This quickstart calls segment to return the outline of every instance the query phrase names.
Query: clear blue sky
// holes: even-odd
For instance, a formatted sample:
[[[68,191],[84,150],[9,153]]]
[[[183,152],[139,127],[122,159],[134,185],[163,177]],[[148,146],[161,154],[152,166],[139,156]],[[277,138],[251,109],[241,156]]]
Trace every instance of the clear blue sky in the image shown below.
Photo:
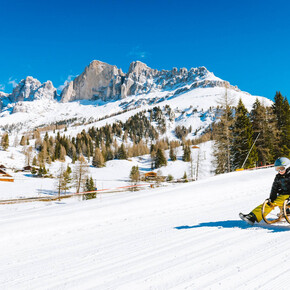
[[[252,94],[265,96],[272,99],[278,89],[289,98],[290,88],[290,22],[289,17],[290,1],[272,0],[215,1],[211,0],[205,1],[188,0],[172,1],[105,0],[101,1],[85,0],[59,1],[0,1],[0,88],[6,92],[12,92],[12,84],[30,75],[42,81],[51,80],[56,88],[68,79],[81,73],[92,60],[100,60],[116,66],[127,72],[131,61],[140,60],[153,68],[164,69],[205,66],[217,76]]]

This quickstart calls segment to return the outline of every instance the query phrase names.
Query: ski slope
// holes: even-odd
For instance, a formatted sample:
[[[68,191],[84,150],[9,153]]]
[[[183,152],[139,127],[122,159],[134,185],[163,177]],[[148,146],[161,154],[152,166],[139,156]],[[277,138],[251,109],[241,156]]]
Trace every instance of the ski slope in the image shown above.
[[[247,213],[268,196],[275,173],[273,169],[262,169],[255,171],[236,172],[213,177],[191,183],[141,191],[99,195],[97,199],[88,201],[71,200],[48,203],[36,203],[17,205],[2,205],[0,213],[0,289],[172,289],[288,289],[290,268],[289,255],[290,226],[260,224],[252,228],[238,218],[239,211]]]

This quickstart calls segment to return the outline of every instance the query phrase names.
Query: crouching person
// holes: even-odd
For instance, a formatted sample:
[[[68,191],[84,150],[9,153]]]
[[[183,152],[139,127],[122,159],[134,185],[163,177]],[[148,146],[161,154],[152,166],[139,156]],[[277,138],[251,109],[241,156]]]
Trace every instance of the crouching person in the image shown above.
[[[274,162],[275,170],[278,172],[274,180],[271,191],[269,201],[265,208],[265,215],[269,214],[275,206],[283,206],[284,201],[289,198],[290,194],[290,160],[285,157],[280,157]],[[253,209],[249,214],[239,214],[240,218],[252,226],[255,222],[259,223],[262,219],[262,204]]]

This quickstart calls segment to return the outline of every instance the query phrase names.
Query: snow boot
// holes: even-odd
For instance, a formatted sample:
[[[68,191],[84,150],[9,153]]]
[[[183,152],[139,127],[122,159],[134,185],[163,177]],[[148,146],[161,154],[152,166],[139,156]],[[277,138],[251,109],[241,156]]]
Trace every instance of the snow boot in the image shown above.
[[[244,214],[240,213],[239,216],[239,217],[250,225],[253,226],[256,221],[256,216],[255,218],[254,214],[250,213],[248,214]]]

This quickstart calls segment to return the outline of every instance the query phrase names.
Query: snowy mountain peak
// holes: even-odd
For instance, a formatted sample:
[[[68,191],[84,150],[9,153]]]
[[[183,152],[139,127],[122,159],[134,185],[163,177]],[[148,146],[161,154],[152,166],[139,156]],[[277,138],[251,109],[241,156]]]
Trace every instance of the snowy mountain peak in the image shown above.
[[[30,76],[29,76],[22,80],[21,80],[19,84],[13,89],[12,93],[8,96],[12,102],[27,101],[37,100],[42,99],[49,99],[51,100],[55,98],[56,94],[56,90],[53,85],[51,81],[48,81],[42,84],[41,83],[41,82],[34,78]]]
[[[125,74],[115,66],[100,61],[94,60],[87,66],[82,74],[75,78],[73,82],[67,85],[62,92],[61,96],[62,102],[68,102],[76,100],[95,100],[99,99],[104,101],[122,99],[132,95],[145,94],[156,91],[160,91],[169,89],[171,90],[180,87],[191,85],[189,89],[193,89],[197,87],[207,87],[224,86],[225,82],[215,76],[204,67],[194,68],[190,69],[189,71],[185,68],[158,71],[149,67],[144,63],[137,61],[132,62],[127,73]]]
[[[37,80],[30,76],[20,82],[9,96],[3,92],[0,96],[0,125],[7,131],[24,131],[50,124],[88,124],[97,123],[101,126],[102,122],[113,122],[117,120],[125,120],[139,111],[157,106],[161,107],[170,106],[175,114],[167,125],[173,133],[175,126],[184,126],[200,133],[214,121],[215,115],[211,108],[218,105],[217,101],[224,95],[228,87],[228,93],[234,100],[236,105],[240,97],[249,111],[257,97],[264,105],[271,105],[271,101],[265,98],[254,96],[240,90],[214,75],[204,67],[193,68],[189,69],[183,68],[173,68],[169,70],[159,70],[150,68],[144,63],[137,61],[131,63],[128,72],[124,73],[114,65],[95,60],[85,68],[83,73],[67,84],[61,94],[61,103],[56,97],[56,90],[50,80],[42,84]],[[91,102],[71,102],[75,100],[87,100]]]

